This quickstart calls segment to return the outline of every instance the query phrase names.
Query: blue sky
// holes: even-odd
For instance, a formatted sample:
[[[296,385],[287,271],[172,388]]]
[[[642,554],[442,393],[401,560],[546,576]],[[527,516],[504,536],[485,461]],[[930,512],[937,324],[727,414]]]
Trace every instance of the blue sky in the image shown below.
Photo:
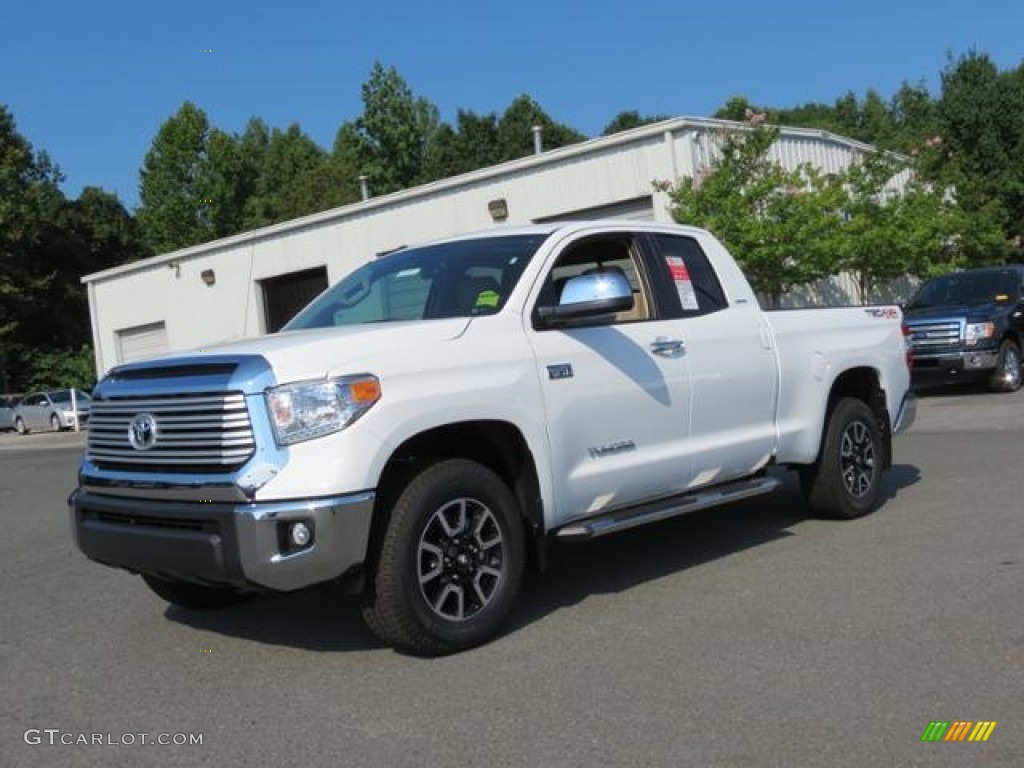
[[[323,147],[330,148],[338,125],[361,114],[360,88],[376,59],[398,69],[415,93],[439,105],[443,119],[452,120],[458,107],[480,112],[501,111],[520,93],[530,94],[554,118],[593,136],[620,110],[635,109],[644,114],[708,116],[734,94],[760,105],[793,106],[810,101],[831,102],[851,89],[860,96],[870,87],[889,98],[903,81],[923,82],[936,94],[948,53],[959,55],[971,49],[988,52],[1002,70],[1024,61],[1024,2],[1020,0],[810,0],[616,3],[599,0],[584,5],[556,0],[393,2],[221,0],[91,0],[7,1],[0,17],[0,99],[14,114],[20,132],[38,149],[45,149],[66,173],[65,193],[75,197],[86,184],[116,192],[130,209],[138,203],[138,170],[160,124],[189,99],[205,110],[214,126],[238,133],[253,114],[280,128],[296,122]]]

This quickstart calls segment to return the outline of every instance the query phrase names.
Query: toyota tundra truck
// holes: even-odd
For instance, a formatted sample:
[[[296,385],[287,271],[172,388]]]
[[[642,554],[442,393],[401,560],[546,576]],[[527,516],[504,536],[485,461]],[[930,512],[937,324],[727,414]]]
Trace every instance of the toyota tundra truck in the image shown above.
[[[111,369],[95,388],[87,447],[69,503],[75,543],[88,558],[138,574],[159,597],[188,609],[219,608],[254,594],[340,581],[361,593],[365,621],[383,641],[408,652],[437,656],[492,639],[513,605],[526,567],[541,567],[550,540],[584,540],[773,491],[781,481],[773,466],[797,469],[810,509],[823,516],[852,519],[873,511],[882,499],[882,474],[892,461],[892,436],[914,421],[907,346],[897,306],[761,312],[755,293],[728,252],[709,232],[690,227],[619,220],[509,227],[402,250],[364,265],[320,295],[279,333]]]

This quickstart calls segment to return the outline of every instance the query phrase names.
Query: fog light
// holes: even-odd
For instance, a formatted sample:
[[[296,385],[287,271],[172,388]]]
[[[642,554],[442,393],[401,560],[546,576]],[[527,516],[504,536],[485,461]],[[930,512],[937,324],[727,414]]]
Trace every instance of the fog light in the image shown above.
[[[305,523],[299,522],[291,525],[289,531],[290,541],[297,547],[304,547],[308,545],[312,537],[312,533],[309,527]]]

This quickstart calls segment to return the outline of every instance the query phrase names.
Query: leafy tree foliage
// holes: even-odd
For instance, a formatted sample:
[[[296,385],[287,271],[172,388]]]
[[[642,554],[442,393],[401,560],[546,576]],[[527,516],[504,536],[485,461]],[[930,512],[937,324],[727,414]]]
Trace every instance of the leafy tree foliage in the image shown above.
[[[212,212],[214,207],[208,195],[212,193],[208,152],[210,128],[206,113],[190,102],[185,102],[176,114],[162,124],[145,159],[140,175],[140,208],[137,214],[147,244],[156,252],[166,252],[212,239],[215,235]]]
[[[309,200],[308,178],[327,161],[327,154],[310,138],[304,134],[297,123],[293,123],[287,130],[273,129],[266,144],[252,196],[245,202],[245,228],[253,228],[289,219],[320,210],[315,200]]]
[[[675,219],[711,228],[731,250],[754,286],[774,307],[788,290],[833,273],[851,272],[856,279],[864,302],[881,283],[906,274],[926,275],[978,261],[978,254],[1001,238],[993,220],[969,216],[948,189],[938,188],[912,172],[907,160],[882,152],[867,152],[841,173],[826,177],[808,164],[788,171],[772,160],[769,152],[779,130],[758,125],[747,131],[728,134],[722,142],[717,161],[694,178],[685,178],[669,190]]]
[[[543,148],[547,150],[566,146],[583,141],[586,137],[575,129],[553,120],[532,98],[524,94],[515,98],[499,119],[497,127],[497,141],[500,160],[505,161],[527,156],[534,153],[533,126],[541,126]]]
[[[844,193],[842,235],[838,243],[833,270],[851,272],[856,278],[862,302],[868,302],[874,290],[883,283],[907,274],[922,275],[929,273],[932,261],[944,254],[957,222],[953,204],[918,179],[908,174],[908,163],[890,154],[872,153],[861,156],[840,177]],[[895,183],[902,175],[906,188],[897,195]]]
[[[731,97],[715,116],[740,121],[753,110],[764,112],[769,123],[821,128],[912,157],[915,177],[954,194],[957,202],[953,213],[962,218],[955,249],[947,252],[953,264],[969,264],[1020,258],[1024,237],[1024,65],[1000,72],[987,54],[973,51],[948,62],[941,78],[941,92],[934,97],[923,84],[904,84],[888,102],[872,90],[862,99],[849,92],[831,104],[811,103],[789,109],[768,107],[759,111],[743,96]],[[1000,243],[992,228],[993,223],[1002,228],[1003,237]]]
[[[424,170],[425,181],[448,177],[496,164],[502,161],[498,132],[498,116],[493,113],[479,115],[471,111],[459,109],[457,113],[456,128],[444,123],[440,125],[428,144]]]
[[[772,306],[777,306],[782,295],[792,287],[809,283],[829,273],[831,256],[836,252],[838,232],[841,224],[841,187],[808,165],[788,171],[769,157],[769,149],[778,136],[778,129],[758,126],[748,132],[727,134],[721,143],[719,158],[712,168],[702,170],[697,177],[685,177],[670,191],[674,217],[680,222],[702,226],[714,231],[735,256],[756,290],[766,296]]]
[[[406,82],[394,67],[385,69],[380,62],[376,62],[366,83],[362,85],[363,114],[355,123],[348,136],[355,141],[354,154],[361,160],[361,172],[369,176],[376,192],[382,194],[409,187],[422,179],[429,144],[440,123],[438,108],[426,99],[416,97]]]
[[[35,153],[27,140],[18,133],[12,114],[0,105],[0,391],[18,391],[34,386],[92,385],[92,353],[88,347],[90,328],[85,292],[80,283],[80,276],[146,255],[136,223],[115,197],[96,188],[85,188],[77,200],[67,200],[59,187],[63,175],[43,152]],[[63,378],[63,361],[73,359],[88,362],[73,378]]]
[[[641,116],[637,110],[627,110],[618,113],[604,128],[601,135],[606,136],[635,128],[669,119],[668,115],[646,116]]]
[[[971,53],[949,64],[942,77],[942,94],[937,106],[942,151],[936,174],[955,183],[966,208],[977,211],[996,199],[1003,209],[1003,225],[1008,236],[1015,239],[1024,236],[1024,64],[1011,71],[999,72],[987,54]]]
[[[17,131],[13,116],[5,106],[0,106],[0,346],[6,348],[13,335],[17,333],[24,307],[33,293],[50,282],[47,275],[38,269],[38,261],[33,258],[43,240],[45,223],[41,201],[51,196],[58,180],[42,158],[37,160],[29,143]]]

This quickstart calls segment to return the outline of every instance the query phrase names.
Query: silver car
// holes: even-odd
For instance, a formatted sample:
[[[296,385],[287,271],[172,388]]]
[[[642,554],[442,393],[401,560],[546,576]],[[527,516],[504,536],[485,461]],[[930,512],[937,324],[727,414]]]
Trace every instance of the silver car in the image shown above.
[[[14,417],[15,407],[19,399],[18,397],[7,395],[0,395],[0,431],[14,430]]]
[[[58,431],[75,427],[76,412],[79,425],[84,426],[88,420],[91,403],[91,395],[81,390],[74,390],[75,410],[72,409],[72,389],[63,389],[54,391],[33,393],[26,396],[16,406],[14,414],[14,427],[21,435],[33,430],[43,430]]]

